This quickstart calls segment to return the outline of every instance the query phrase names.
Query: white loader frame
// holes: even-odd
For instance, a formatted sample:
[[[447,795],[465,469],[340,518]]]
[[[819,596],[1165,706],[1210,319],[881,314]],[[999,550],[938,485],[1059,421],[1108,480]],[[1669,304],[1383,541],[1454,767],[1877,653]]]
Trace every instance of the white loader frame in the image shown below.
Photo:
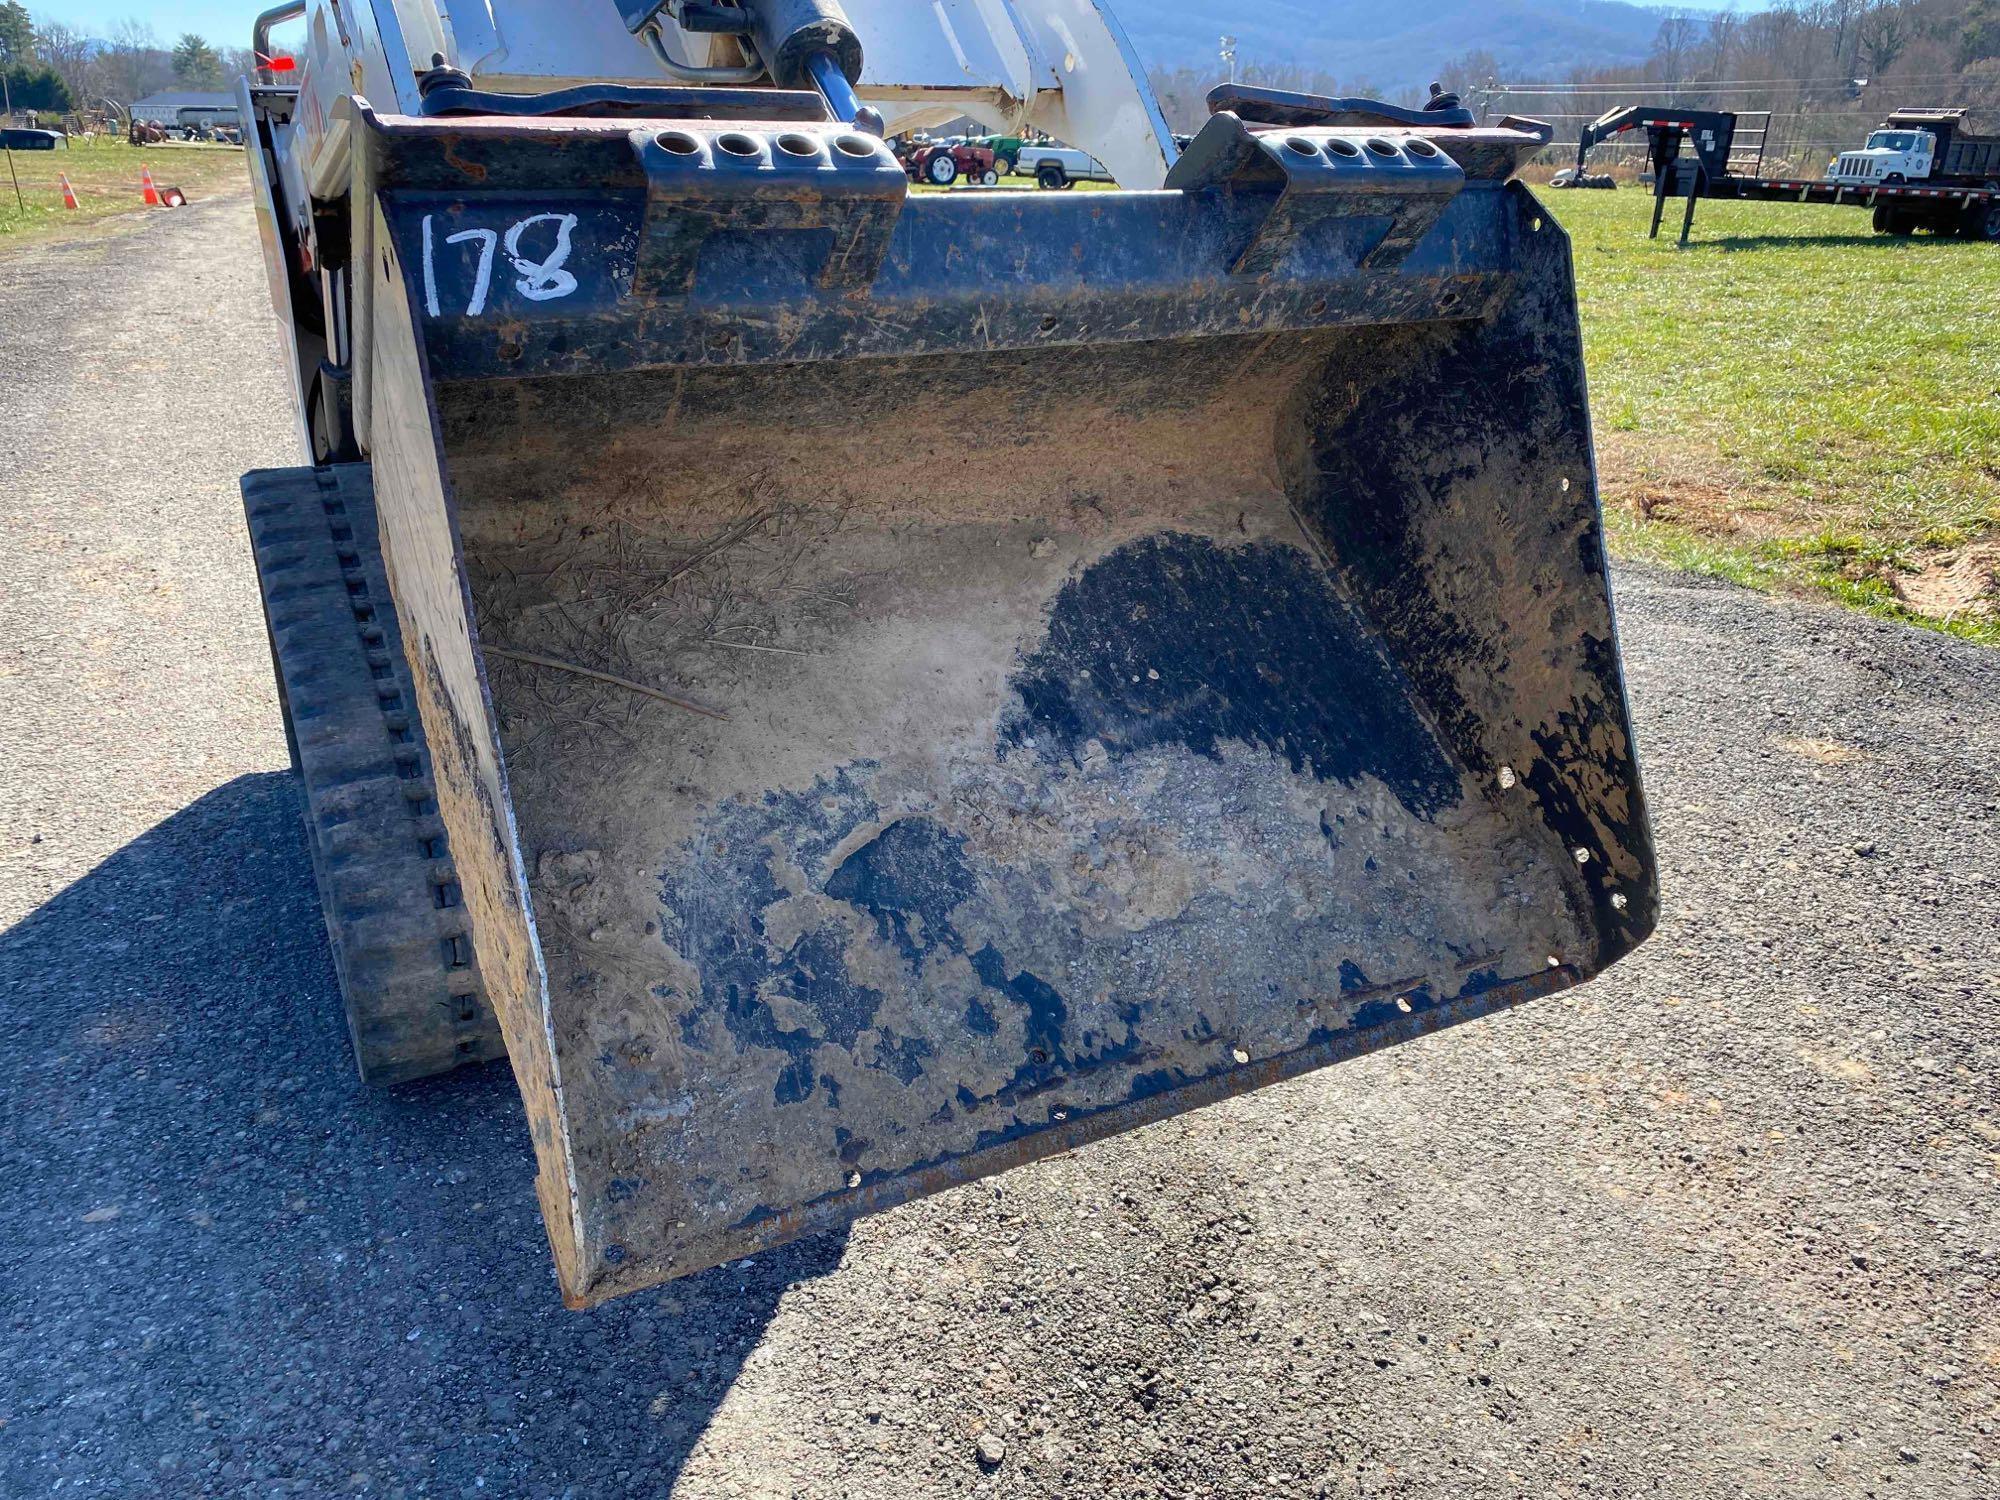
[[[1085,0],[847,0],[844,9],[865,50],[858,97],[882,113],[888,133],[930,127],[964,115],[1001,134],[1036,128],[1096,156],[1127,189],[1158,189],[1177,153],[1171,133],[1125,32],[1105,5]],[[468,74],[478,89],[534,94],[590,83],[660,84],[674,81],[641,38],[628,32],[613,0],[307,0],[295,77],[301,90],[289,165],[310,188],[345,181],[347,160],[332,106],[341,95],[361,94],[379,109],[414,115],[419,109],[418,79],[436,57]],[[664,10],[658,17],[667,50],[693,67],[727,67],[738,60],[731,38],[683,32]],[[266,36],[296,5],[265,13],[257,34]]]

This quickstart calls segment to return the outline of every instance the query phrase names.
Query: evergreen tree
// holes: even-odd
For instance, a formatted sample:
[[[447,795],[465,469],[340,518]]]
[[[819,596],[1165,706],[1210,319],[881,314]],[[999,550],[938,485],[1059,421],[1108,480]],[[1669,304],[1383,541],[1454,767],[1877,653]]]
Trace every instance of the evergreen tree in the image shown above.
[[[28,10],[17,0],[6,0],[0,6],[0,64],[11,68],[27,65],[34,60],[34,28]]]
[[[192,88],[219,88],[223,82],[221,62],[213,47],[201,36],[189,32],[179,38],[172,51],[173,72],[177,81]]]

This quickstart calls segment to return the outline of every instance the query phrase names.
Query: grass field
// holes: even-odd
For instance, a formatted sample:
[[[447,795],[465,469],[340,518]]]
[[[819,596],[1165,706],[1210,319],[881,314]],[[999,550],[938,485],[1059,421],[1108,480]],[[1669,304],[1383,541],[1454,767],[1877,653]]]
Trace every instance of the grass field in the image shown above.
[[[1866,210],[1781,204],[1701,203],[1690,248],[1644,238],[1651,200],[1640,190],[1544,194],[1573,241],[1601,475],[1613,545],[1618,551],[1765,588],[1802,589],[2000,645],[1993,576],[2000,567],[2000,246],[1951,238],[1874,236]]]
[[[12,245],[63,238],[88,229],[93,222],[115,215],[145,211],[140,192],[140,167],[149,167],[157,184],[178,186],[191,201],[244,190],[248,183],[243,151],[229,147],[173,144],[134,148],[121,139],[100,139],[50,151],[17,151],[10,154],[21,192],[19,202],[0,158],[0,252]],[[77,194],[79,209],[64,208],[57,175],[66,173]]]

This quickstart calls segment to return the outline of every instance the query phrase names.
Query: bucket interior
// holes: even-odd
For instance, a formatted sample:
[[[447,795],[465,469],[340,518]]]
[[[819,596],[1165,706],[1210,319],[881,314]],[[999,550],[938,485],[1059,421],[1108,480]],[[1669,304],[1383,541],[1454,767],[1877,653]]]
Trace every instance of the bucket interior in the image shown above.
[[[588,1259],[607,1288],[713,1264],[814,1221],[1051,1150],[1060,1128],[1166,1112],[1589,974],[1644,935],[1653,901],[1610,622],[1573,333],[1554,368],[1521,369],[1547,341],[1530,301],[1501,318],[802,364],[436,383],[439,432],[542,961]]]

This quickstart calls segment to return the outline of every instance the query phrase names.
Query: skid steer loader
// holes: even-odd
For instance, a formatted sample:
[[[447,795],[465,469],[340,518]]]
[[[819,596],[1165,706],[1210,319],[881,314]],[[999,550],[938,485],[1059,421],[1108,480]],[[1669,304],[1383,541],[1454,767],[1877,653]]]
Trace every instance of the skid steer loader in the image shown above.
[[[506,1054],[523,1095],[561,1290],[581,1307],[960,1182],[1578,983],[1628,952],[1654,925],[1655,879],[1607,586],[1567,242],[1512,173],[1549,135],[1527,120],[1480,127],[1446,95],[1422,110],[1229,86],[1180,152],[1116,23],[1092,0],[927,5],[899,0],[306,0],[260,17],[243,103],[272,294],[291,352],[306,466],[247,476],[243,492],[325,914],[362,1075],[388,1083]],[[882,138],[965,114],[1004,133],[1043,129],[1110,165],[1119,192],[916,191]],[[280,54],[273,29],[303,18],[304,40]]]

